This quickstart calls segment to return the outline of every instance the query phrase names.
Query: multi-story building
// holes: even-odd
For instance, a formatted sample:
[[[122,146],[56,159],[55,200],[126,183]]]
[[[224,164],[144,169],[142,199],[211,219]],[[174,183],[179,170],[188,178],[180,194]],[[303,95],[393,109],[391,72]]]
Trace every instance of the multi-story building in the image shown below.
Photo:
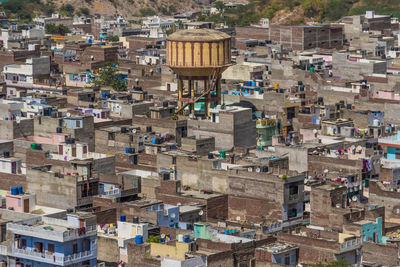
[[[7,223],[7,230],[10,236],[9,243],[9,266],[21,266],[30,267],[37,266],[80,266],[95,267],[97,263],[97,233],[96,216],[85,213],[72,213],[68,214],[59,214],[33,218],[16,222]]]

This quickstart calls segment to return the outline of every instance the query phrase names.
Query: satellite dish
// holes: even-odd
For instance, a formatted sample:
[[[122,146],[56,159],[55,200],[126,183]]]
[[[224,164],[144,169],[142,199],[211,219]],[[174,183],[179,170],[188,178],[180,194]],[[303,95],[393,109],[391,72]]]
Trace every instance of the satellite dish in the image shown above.
[[[356,149],[357,151],[361,151],[362,149],[362,148],[359,144]]]
[[[252,172],[253,170],[250,166],[248,169],[248,172]]]
[[[324,173],[328,173],[329,171],[330,170],[326,169],[325,168]]]
[[[66,115],[66,117],[71,117],[71,113],[67,112]]]
[[[163,238],[165,238],[165,234],[161,234],[161,238],[165,239]]]
[[[201,216],[204,214],[203,210],[200,210],[198,214]]]
[[[313,132],[315,134],[319,133],[318,132],[317,129],[314,129]]]
[[[353,145],[349,148],[352,150],[355,150],[355,145]]]
[[[175,212],[174,214],[173,212],[171,215],[171,219],[172,217],[174,219],[176,216]]]
[[[257,169],[256,167],[256,172],[259,173],[261,171],[259,167]]]
[[[177,204],[177,206],[181,206],[182,205],[179,201]]]
[[[358,199],[357,196],[353,196],[352,199],[353,202],[357,202]]]

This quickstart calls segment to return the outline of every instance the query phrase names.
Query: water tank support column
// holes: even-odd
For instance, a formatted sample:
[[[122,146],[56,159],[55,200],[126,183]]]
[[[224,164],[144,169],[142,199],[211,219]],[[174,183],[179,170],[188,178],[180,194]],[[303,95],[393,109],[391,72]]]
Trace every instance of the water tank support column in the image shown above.
[[[188,82],[189,91],[191,95],[191,100],[194,100],[196,98],[195,95],[194,81],[190,80]],[[191,103],[190,106],[190,111],[192,115],[195,115],[195,107],[194,109],[195,104],[193,103]]]
[[[178,81],[178,108],[181,108],[182,106],[182,100],[181,100],[183,96],[183,80],[179,78]]]
[[[210,116],[209,109],[210,111],[211,105],[211,104],[209,100],[209,95],[207,95],[205,96],[206,100],[204,103],[204,113],[206,116]],[[208,80],[204,80],[204,90],[207,90],[208,86]]]
[[[216,94],[218,101],[217,99],[217,104],[221,104],[221,74],[219,74],[217,78],[216,85]]]

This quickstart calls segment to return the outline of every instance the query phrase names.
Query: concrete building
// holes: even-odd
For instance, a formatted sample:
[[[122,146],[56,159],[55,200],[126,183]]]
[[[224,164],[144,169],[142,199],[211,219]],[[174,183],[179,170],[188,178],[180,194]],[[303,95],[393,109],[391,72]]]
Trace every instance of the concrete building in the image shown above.
[[[50,69],[50,58],[46,56],[35,58],[27,58],[25,64],[18,65],[16,64],[10,65],[6,65],[3,72],[5,77],[6,82],[9,84],[15,83],[24,84],[33,84],[37,82],[49,79]]]
[[[214,109],[210,109],[211,120],[188,120],[188,136],[195,136],[214,137],[217,150],[218,149],[230,150],[234,147],[241,147],[248,148],[256,146],[256,132],[255,121],[252,120],[252,110],[248,108],[236,107],[226,107],[218,106]]]
[[[329,25],[315,26],[302,25],[300,26],[293,26],[277,25],[271,24],[269,30],[269,35],[265,40],[270,40],[274,43],[282,44],[285,49],[300,50],[304,50],[316,48],[341,48],[343,44],[343,37],[342,28]]]
[[[362,75],[381,74],[386,74],[387,68],[387,62],[380,60],[375,60],[357,57],[347,53],[333,53],[333,75],[342,78],[340,79],[357,80],[361,80],[365,77]]]
[[[65,214],[65,213],[34,218],[17,222],[12,222],[7,225],[7,230],[10,236],[9,243],[9,262],[10,266],[20,266],[24,265],[37,266],[66,266],[72,264],[89,266],[94,267],[97,263],[96,217],[92,215],[83,213],[75,213]]]

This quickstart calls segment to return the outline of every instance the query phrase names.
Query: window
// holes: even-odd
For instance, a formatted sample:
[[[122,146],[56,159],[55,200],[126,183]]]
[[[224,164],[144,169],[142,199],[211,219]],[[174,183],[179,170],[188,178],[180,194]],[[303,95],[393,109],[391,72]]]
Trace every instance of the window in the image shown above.
[[[289,188],[289,195],[297,195],[298,193],[298,185],[290,185]]]
[[[34,245],[34,250],[35,252],[44,253],[44,247],[42,242],[35,242]]]
[[[108,140],[115,140],[115,133],[108,133]]]
[[[54,244],[48,244],[48,252],[53,253],[54,253],[55,249],[55,248]]]
[[[133,188],[138,188],[138,180],[135,178],[132,179],[132,184]]]
[[[289,210],[289,216],[287,217],[292,218],[293,218],[297,216],[297,209],[295,208],[293,208]]]
[[[74,243],[76,244],[73,244],[73,254],[77,254],[78,252],[78,244]]]
[[[76,127],[81,127],[81,123],[78,119],[78,121],[76,121]]]
[[[22,239],[21,242],[21,247],[20,245],[21,249],[26,249],[27,245],[27,240],[26,239]]]

